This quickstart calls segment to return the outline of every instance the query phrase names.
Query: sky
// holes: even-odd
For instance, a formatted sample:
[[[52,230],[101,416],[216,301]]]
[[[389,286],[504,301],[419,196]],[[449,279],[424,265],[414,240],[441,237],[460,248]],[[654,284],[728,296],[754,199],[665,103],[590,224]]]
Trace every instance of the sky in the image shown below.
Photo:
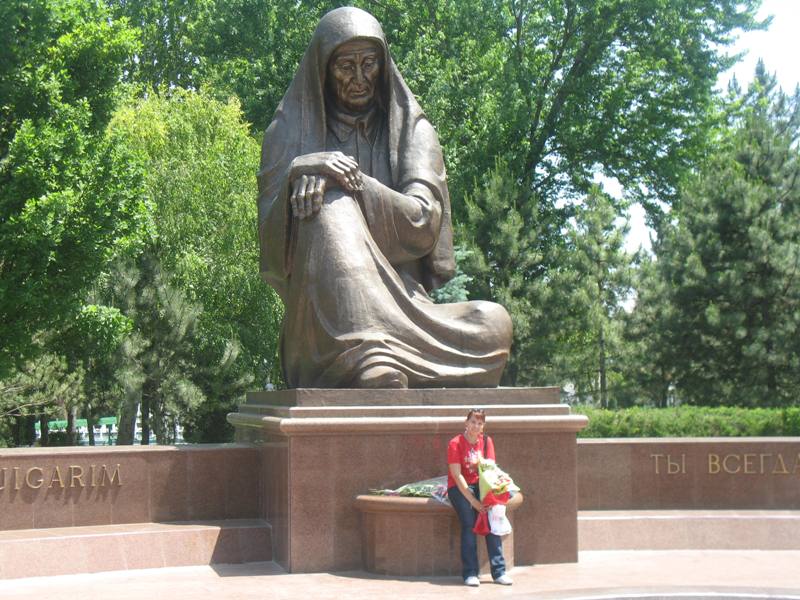
[[[731,52],[747,52],[743,59],[731,69],[720,76],[718,87],[724,91],[731,77],[735,75],[741,86],[745,89],[752,79],[758,59],[763,58],[768,71],[775,74],[784,92],[792,93],[800,82],[800,0],[764,0],[758,14],[760,20],[772,14],[773,20],[767,31],[761,31],[741,33]],[[650,250],[649,231],[644,222],[644,211],[638,204],[630,209],[630,224],[631,228],[626,244],[626,249],[630,252],[635,252],[641,245]],[[621,193],[617,181],[603,181],[603,187],[608,193],[615,195]]]

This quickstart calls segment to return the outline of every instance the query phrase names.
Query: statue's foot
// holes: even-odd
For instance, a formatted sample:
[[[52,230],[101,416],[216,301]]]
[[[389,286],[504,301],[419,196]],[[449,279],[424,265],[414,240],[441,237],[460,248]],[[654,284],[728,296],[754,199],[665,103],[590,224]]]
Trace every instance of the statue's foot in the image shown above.
[[[400,371],[387,366],[380,365],[372,367],[369,367],[356,378],[354,387],[359,388],[408,388],[408,379],[406,375]]]

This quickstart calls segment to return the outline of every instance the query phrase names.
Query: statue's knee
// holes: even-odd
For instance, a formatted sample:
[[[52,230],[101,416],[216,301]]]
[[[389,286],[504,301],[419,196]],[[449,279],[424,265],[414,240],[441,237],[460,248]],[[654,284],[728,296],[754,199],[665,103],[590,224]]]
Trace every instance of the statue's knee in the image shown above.
[[[493,302],[483,301],[476,301],[476,310],[480,315],[482,321],[488,329],[487,335],[491,335],[501,346],[510,346],[512,341],[513,327],[510,316],[506,309],[502,306]]]
[[[359,209],[358,204],[350,193],[337,188],[325,192],[322,204],[313,216],[303,221],[306,229],[312,229],[318,232],[332,231],[336,236],[340,236],[344,228],[351,228],[353,223],[357,221]]]
[[[351,193],[343,190],[339,188],[333,188],[325,191],[324,195],[323,204],[332,204],[332,203],[350,200],[351,201],[355,201],[355,199]]]
[[[323,227],[327,224],[339,228],[344,224],[348,222],[352,223],[357,217],[357,213],[361,211],[355,199],[352,194],[343,190],[337,188],[325,192],[322,205],[317,216]]]

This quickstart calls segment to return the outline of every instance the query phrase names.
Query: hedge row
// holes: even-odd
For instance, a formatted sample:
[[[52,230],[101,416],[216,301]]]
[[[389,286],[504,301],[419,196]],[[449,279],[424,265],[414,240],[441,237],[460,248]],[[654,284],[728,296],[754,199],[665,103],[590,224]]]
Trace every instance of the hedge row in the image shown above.
[[[662,409],[638,407],[618,410],[606,410],[573,405],[573,412],[589,416],[589,425],[577,435],[583,438],[673,437],[721,437],[800,436],[800,407],[778,408],[764,408],[702,407],[686,406]]]

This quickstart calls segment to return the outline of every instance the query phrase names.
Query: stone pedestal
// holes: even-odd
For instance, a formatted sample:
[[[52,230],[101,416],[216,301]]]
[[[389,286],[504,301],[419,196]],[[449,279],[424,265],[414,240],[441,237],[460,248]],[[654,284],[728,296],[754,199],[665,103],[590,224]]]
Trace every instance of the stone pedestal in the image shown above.
[[[251,393],[238,412],[227,417],[236,428],[237,441],[259,444],[262,454],[261,514],[272,526],[274,559],[291,573],[362,569],[361,520],[353,499],[373,488],[394,488],[409,482],[446,474],[446,443],[462,430],[468,409],[483,406],[487,412],[486,433],[493,437],[499,465],[510,473],[527,498],[515,515],[515,564],[520,565],[577,561],[577,492],[576,433],[588,423],[585,416],[570,414],[569,407],[558,403],[558,388],[501,388],[497,389],[350,390],[316,390],[306,389]]]

